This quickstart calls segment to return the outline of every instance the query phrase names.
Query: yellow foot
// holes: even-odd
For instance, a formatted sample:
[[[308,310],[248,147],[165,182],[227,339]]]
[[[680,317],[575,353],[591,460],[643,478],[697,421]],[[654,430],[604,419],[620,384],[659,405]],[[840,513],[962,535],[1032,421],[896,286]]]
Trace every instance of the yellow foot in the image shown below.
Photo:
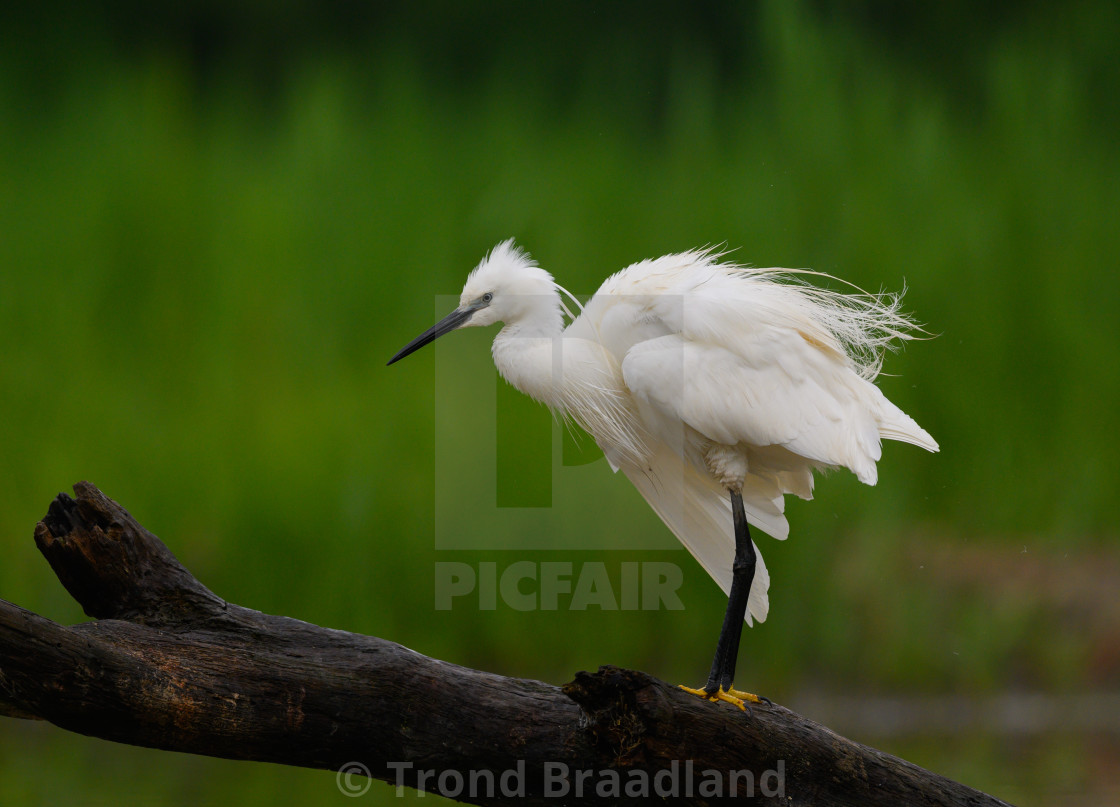
[[[725,690],[721,687],[717,692],[709,694],[704,688],[695,689],[679,684],[679,688],[686,692],[713,702],[724,701],[737,706],[740,710],[747,711],[746,703],[757,704],[764,702],[770,703],[768,699],[762,698],[754,694],[732,688]]]

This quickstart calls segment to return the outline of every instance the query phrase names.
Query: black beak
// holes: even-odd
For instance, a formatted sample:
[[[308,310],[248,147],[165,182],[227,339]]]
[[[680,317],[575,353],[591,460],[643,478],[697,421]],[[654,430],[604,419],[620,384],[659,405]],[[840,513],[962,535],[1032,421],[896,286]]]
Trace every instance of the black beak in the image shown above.
[[[441,336],[456,329],[470,320],[476,308],[468,307],[456,309],[422,334],[410,342],[388,361],[387,367],[425,346]]]

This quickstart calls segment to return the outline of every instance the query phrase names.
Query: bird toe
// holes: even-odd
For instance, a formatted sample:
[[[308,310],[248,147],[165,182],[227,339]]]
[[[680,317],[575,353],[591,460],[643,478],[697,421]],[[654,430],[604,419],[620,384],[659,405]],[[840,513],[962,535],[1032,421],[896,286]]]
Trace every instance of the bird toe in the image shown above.
[[[722,701],[736,706],[743,711],[750,711],[748,704],[757,704],[764,703],[768,705],[772,705],[771,701],[767,698],[748,692],[731,688],[725,689],[721,687],[717,691],[711,692],[703,688],[693,688],[682,685],[678,685],[681,690],[714,703]]]

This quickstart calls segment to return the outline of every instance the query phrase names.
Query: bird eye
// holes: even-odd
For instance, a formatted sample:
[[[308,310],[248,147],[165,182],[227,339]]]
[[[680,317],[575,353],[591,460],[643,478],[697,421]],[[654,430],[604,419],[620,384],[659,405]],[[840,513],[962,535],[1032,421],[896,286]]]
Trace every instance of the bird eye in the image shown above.
[[[492,303],[493,297],[493,293],[488,292],[481,296],[481,301],[487,304]]]

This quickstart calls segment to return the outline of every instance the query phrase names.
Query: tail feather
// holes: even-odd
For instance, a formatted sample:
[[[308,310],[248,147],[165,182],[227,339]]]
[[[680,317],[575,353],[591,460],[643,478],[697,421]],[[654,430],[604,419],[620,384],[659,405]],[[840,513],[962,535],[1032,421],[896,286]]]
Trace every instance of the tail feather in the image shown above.
[[[890,409],[881,420],[879,426],[879,431],[882,438],[913,444],[931,452],[939,452],[939,445],[929,433],[921,427],[908,415],[896,406],[887,401]]]

